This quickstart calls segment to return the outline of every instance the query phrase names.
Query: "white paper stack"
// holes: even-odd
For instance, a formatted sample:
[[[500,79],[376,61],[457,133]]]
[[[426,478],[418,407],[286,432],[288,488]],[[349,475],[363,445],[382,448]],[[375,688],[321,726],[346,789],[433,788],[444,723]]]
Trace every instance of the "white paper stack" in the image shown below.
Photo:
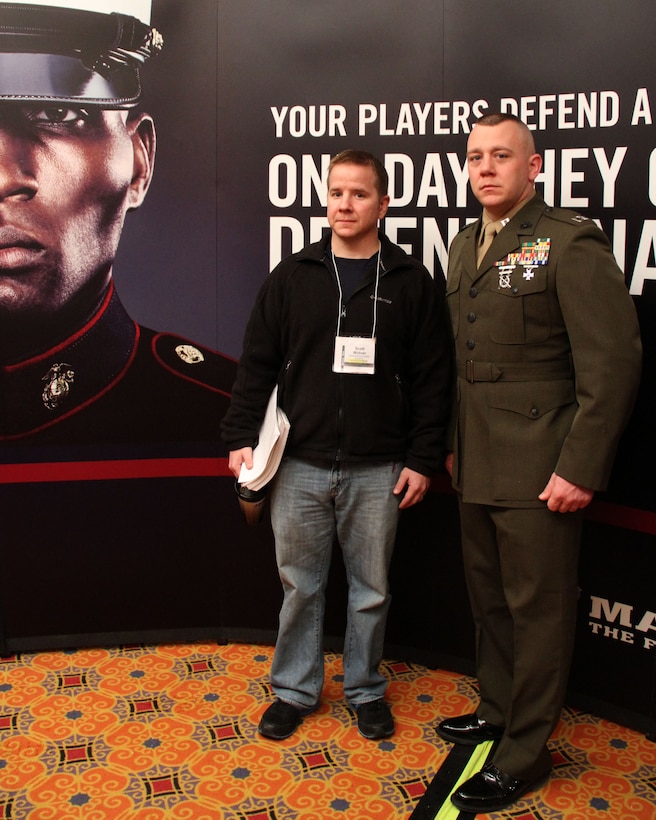
[[[282,458],[290,427],[289,421],[283,410],[278,407],[277,401],[278,387],[276,386],[271,394],[264,419],[260,430],[258,443],[253,452],[253,467],[249,469],[242,465],[238,482],[254,492],[264,487],[274,477]]]

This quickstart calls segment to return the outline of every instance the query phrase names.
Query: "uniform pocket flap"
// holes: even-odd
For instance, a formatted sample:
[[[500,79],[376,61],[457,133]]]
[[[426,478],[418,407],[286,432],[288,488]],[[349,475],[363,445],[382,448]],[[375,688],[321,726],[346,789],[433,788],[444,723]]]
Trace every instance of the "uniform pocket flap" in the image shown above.
[[[521,268],[517,268],[509,275],[504,275],[503,269],[499,269],[499,281],[496,293],[503,296],[516,298],[542,292],[547,288],[546,272],[539,275],[531,274],[531,278],[525,278],[528,274]]]
[[[557,408],[568,405],[576,401],[574,386],[572,380],[567,380],[519,382],[498,382],[491,385],[489,407],[496,409],[517,413],[529,419],[538,419]]]

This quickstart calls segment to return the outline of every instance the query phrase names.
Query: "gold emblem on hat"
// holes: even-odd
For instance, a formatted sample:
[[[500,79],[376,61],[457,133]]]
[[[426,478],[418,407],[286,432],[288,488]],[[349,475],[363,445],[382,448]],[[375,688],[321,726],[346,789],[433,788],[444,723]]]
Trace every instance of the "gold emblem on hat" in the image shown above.
[[[162,50],[164,42],[162,34],[156,28],[151,28],[146,41],[147,46],[153,54],[158,54]]]

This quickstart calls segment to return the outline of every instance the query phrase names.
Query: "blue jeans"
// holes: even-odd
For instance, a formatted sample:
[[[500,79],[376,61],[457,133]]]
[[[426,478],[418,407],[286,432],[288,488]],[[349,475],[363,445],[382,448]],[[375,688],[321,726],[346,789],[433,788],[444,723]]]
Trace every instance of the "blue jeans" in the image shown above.
[[[276,558],[284,595],[271,673],[272,689],[279,698],[303,709],[315,706],[319,700],[324,681],[323,628],[326,586],[333,544],[336,537],[342,549],[348,585],[347,621],[344,648],[344,692],[347,702],[353,707],[383,697],[388,682],[377,670],[382,657],[386,622],[389,607],[388,572],[397,531],[399,498],[392,493],[402,468],[402,464],[380,463],[333,464],[329,467],[286,457],[279,470],[271,494],[271,516],[276,545]]]

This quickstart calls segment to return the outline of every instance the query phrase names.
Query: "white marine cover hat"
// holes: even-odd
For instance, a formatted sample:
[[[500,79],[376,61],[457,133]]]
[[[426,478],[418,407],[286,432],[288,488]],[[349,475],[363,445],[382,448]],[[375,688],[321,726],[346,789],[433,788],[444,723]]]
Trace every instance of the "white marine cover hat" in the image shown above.
[[[116,109],[129,108],[137,104],[141,97],[140,69],[147,59],[162,49],[162,37],[150,24],[151,0],[66,0],[56,3],[51,0],[33,0],[29,3],[3,0],[0,4],[0,101],[29,102],[56,102]]]

